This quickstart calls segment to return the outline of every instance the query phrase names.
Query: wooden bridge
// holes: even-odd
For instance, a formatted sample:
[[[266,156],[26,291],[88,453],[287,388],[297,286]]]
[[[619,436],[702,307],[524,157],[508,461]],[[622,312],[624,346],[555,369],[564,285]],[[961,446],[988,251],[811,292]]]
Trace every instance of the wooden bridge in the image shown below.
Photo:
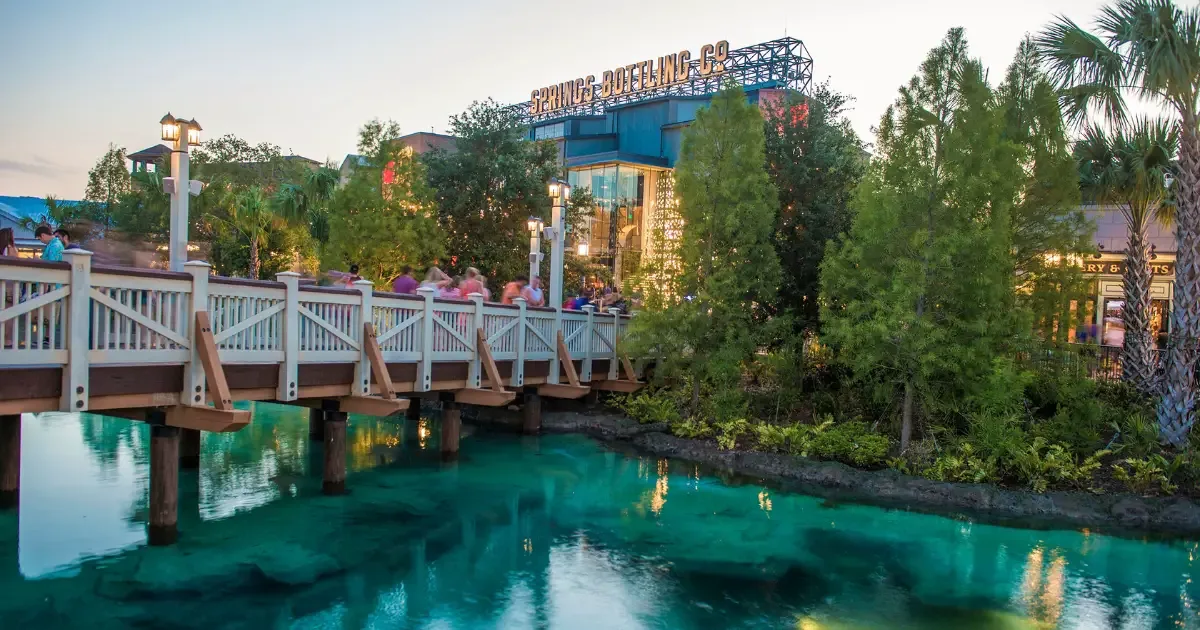
[[[325,442],[325,490],[333,494],[344,490],[346,413],[386,416],[405,410],[419,418],[420,397],[442,401],[442,450],[448,458],[458,453],[459,404],[505,406],[522,394],[527,432],[540,428],[540,397],[579,398],[594,390],[635,391],[640,385],[630,361],[619,353],[619,340],[630,318],[619,313],[529,307],[519,298],[514,305],[486,304],[478,293],[465,300],[437,300],[432,289],[419,289],[417,296],[375,291],[370,281],[357,281],[352,289],[302,285],[299,274],[284,271],[272,282],[212,276],[207,262],[186,262],[186,273],[92,265],[90,251],[68,250],[61,263],[0,258],[0,500],[14,505],[19,490],[20,414],[46,411],[95,412],[149,422],[152,426],[150,521],[151,542],[170,543],[175,537],[178,465],[198,465],[200,431],[233,432],[252,422],[249,412],[232,408],[236,400],[259,400],[311,407],[311,433]]]

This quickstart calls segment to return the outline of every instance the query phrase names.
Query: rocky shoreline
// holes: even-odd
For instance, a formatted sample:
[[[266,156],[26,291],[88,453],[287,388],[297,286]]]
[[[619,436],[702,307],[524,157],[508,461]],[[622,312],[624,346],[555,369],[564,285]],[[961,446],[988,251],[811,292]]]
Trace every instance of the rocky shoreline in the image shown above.
[[[1142,497],[1126,494],[1094,494],[1083,492],[1049,492],[1041,494],[984,484],[942,482],[899,474],[893,470],[865,471],[834,462],[821,462],[790,455],[747,451],[722,451],[711,441],[679,438],[666,432],[666,425],[642,425],[618,413],[600,410],[543,410],[542,429],[547,432],[580,433],[617,445],[627,444],[641,453],[694,462],[717,470],[767,480],[781,485],[786,489],[826,498],[941,515],[1015,527],[1046,529],[1058,528],[1087,529],[1125,536],[1200,537],[1200,504],[1184,497]],[[491,409],[477,418],[484,422],[520,426],[519,413]]]

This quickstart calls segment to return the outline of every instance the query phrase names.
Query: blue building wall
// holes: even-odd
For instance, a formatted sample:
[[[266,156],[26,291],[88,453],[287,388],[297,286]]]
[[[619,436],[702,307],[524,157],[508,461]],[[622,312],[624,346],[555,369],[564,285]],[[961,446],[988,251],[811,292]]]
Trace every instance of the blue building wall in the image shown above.
[[[569,167],[615,161],[621,161],[661,168],[673,168],[679,156],[683,130],[694,120],[698,111],[709,105],[712,96],[683,97],[678,96],[653,99],[612,108],[603,115],[570,117],[543,122],[530,130],[529,137],[534,139],[538,128],[543,128],[541,135],[546,136],[546,129],[561,124],[561,136],[554,138],[559,144],[560,155]],[[761,85],[747,91],[747,98],[753,103],[759,103]]]

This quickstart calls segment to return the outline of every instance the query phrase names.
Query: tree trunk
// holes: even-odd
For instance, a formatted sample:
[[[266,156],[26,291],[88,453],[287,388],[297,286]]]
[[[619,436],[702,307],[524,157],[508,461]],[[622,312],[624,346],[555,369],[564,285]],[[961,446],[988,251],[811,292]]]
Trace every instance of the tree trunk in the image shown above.
[[[1194,371],[1200,337],[1200,136],[1195,115],[1189,112],[1182,121],[1177,198],[1176,233],[1177,249],[1176,274],[1163,396],[1158,407],[1159,435],[1178,447],[1184,446],[1194,418],[1192,414],[1196,397]]]
[[[914,395],[914,388],[911,379],[905,381],[905,389],[902,413],[902,423],[900,441],[900,450],[903,455],[907,450],[911,439],[913,419]]]
[[[1123,278],[1125,302],[1124,309],[1124,339],[1121,357],[1122,379],[1143,394],[1153,395],[1156,388],[1155,366],[1152,355],[1153,342],[1149,327],[1151,304],[1150,288],[1152,279],[1149,264],[1149,251],[1146,224],[1136,225],[1130,222],[1128,232],[1127,260]]]
[[[259,238],[255,236],[250,239],[250,262],[249,260],[250,270],[249,277],[256,280],[259,279],[259,264],[260,266],[258,248]]]

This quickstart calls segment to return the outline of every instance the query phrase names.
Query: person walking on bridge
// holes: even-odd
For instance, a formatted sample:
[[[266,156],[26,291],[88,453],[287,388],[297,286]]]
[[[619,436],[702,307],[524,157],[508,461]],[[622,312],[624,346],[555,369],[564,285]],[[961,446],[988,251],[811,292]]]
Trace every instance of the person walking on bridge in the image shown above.
[[[528,281],[527,277],[523,275],[519,275],[515,280],[506,284],[502,293],[501,303],[512,305],[514,299],[522,296],[522,292]]]

